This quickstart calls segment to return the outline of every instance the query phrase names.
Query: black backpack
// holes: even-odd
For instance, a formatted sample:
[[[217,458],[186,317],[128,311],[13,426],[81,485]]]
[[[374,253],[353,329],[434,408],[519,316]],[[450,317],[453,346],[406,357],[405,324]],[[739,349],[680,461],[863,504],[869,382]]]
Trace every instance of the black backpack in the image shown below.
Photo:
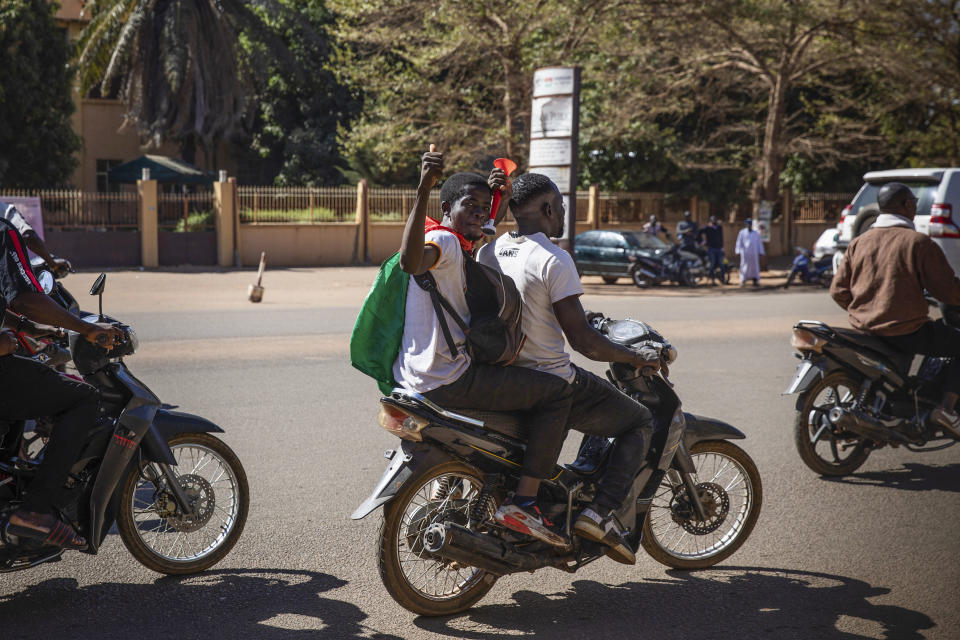
[[[471,315],[469,327],[437,289],[435,280],[429,271],[413,277],[419,286],[430,295],[445,340],[452,355],[458,352],[446,320],[447,313],[465,333],[468,347],[475,361],[480,363],[506,366],[513,363],[522,348],[526,338],[522,330],[522,302],[519,292],[511,278],[488,266],[478,263],[465,253],[464,263],[466,284],[465,296]]]

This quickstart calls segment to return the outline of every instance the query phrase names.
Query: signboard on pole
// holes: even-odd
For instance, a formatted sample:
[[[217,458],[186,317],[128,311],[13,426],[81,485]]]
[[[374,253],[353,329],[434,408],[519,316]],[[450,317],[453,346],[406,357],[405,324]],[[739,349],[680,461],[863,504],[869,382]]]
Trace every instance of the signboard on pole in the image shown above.
[[[579,113],[580,67],[549,67],[536,70],[533,79],[533,97],[531,111],[530,147],[528,167],[530,172],[544,174],[552,179],[563,196],[566,211],[563,237],[558,239],[558,244],[572,254],[575,231]]]
[[[758,231],[763,242],[768,243],[771,239],[771,227],[773,208],[774,203],[767,201],[761,201],[759,205],[757,219],[754,223],[754,229]]]

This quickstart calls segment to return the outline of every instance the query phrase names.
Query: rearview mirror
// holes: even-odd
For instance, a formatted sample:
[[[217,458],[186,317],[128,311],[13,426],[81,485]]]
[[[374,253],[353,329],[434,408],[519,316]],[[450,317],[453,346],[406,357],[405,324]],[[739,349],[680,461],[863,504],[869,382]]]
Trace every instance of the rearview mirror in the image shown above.
[[[102,294],[104,289],[106,277],[106,273],[101,273],[95,281],[91,288],[89,292],[91,296],[100,295]]]

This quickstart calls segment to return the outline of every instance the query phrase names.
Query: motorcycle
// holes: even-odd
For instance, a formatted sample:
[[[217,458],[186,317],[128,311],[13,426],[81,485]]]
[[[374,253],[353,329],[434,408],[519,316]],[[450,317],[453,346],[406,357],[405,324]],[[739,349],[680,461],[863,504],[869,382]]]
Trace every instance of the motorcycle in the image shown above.
[[[398,604],[415,613],[434,617],[465,611],[488,593],[500,576],[552,567],[572,573],[605,555],[606,547],[574,535],[574,516],[592,501],[609,460],[609,442],[596,467],[557,467],[553,476],[541,483],[538,505],[553,522],[560,523],[569,546],[557,548],[500,526],[492,516],[519,478],[524,451],[525,427],[519,415],[484,411],[448,411],[418,393],[397,389],[380,400],[379,425],[402,440],[398,449],[385,452],[390,463],[370,496],[353,512],[352,519],[362,519],[382,505],[383,513],[376,553],[383,586]],[[762,502],[762,485],[756,466],[747,453],[727,440],[745,438],[743,433],[727,423],[685,412],[666,375],[677,351],[647,325],[631,319],[616,321],[600,316],[593,324],[613,341],[635,348],[648,344],[659,350],[663,366],[659,374],[641,375],[631,366],[611,362],[607,374],[618,389],[648,406],[655,415],[655,428],[644,464],[635,477],[628,496],[616,514],[634,551],[641,546],[657,561],[675,569],[707,568],[729,557],[747,540],[758,518]]]
[[[226,556],[242,534],[248,512],[249,490],[245,472],[237,456],[224,442],[213,435],[224,430],[202,417],[170,410],[128,368],[123,359],[136,353],[139,343],[134,329],[102,314],[102,297],[106,276],[101,273],[89,292],[100,297],[100,314],[83,317],[87,322],[108,322],[122,329],[123,339],[109,351],[70,332],[69,346],[73,361],[82,379],[100,392],[100,418],[91,427],[79,459],[71,468],[62,505],[57,505],[60,517],[89,542],[85,552],[96,556],[114,522],[127,549],[145,567],[170,575],[195,573],[211,567]],[[31,436],[24,435],[24,422],[0,422],[0,521],[5,521],[22,501],[43,455],[51,421],[42,418]],[[10,572],[60,560],[64,550],[34,540],[20,539],[5,532],[0,537],[0,572]]]
[[[824,476],[842,476],[852,473],[866,461],[872,451],[888,445],[919,452],[940,450],[956,443],[954,438],[928,423],[929,412],[939,403],[941,374],[948,358],[924,356],[915,376],[909,373],[914,356],[893,349],[880,339],[848,329],[832,327],[817,321],[801,321],[794,326],[791,343],[801,361],[785,394],[798,394],[794,438],[800,457],[810,469]],[[928,445],[942,439],[945,443]]]
[[[706,273],[698,255],[680,249],[679,245],[674,244],[662,254],[659,261],[641,256],[637,256],[636,263],[629,273],[635,285],[642,288],[673,281],[682,286],[695,287],[699,281]]]
[[[832,255],[825,256],[817,260],[813,259],[810,251],[802,247],[796,247],[797,254],[793,261],[791,270],[787,277],[784,288],[789,288],[799,276],[802,283],[819,285],[823,287],[829,287],[833,277],[833,259]]]

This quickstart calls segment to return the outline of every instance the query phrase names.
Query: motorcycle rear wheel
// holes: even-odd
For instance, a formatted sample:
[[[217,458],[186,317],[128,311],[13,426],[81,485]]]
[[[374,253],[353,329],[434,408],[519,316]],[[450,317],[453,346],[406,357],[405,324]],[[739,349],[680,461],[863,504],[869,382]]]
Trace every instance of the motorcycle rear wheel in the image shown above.
[[[757,521],[762,505],[762,486],[760,476],[755,464],[747,453],[735,445],[725,441],[705,441],[695,444],[689,452],[697,471],[693,479],[695,484],[706,487],[713,504],[704,504],[715,512],[713,519],[705,523],[692,519],[684,519],[676,507],[679,497],[685,490],[671,481],[671,472],[666,475],[657,491],[643,525],[641,544],[651,557],[662,564],[677,569],[700,569],[710,567],[722,561],[737,551],[750,535]],[[691,533],[692,528],[702,529],[697,533]]]
[[[866,439],[856,434],[836,434],[826,416],[833,407],[848,407],[852,405],[860,387],[860,382],[841,370],[826,376],[804,393],[801,399],[801,409],[797,412],[794,433],[797,450],[804,463],[812,470],[824,476],[839,477],[852,473],[862,465],[870,455]],[[841,458],[841,448],[848,450],[849,454]]]
[[[459,461],[449,461],[429,468],[418,470],[404,484],[400,491],[385,507],[376,545],[379,573],[386,589],[398,604],[415,613],[428,616],[442,616],[463,612],[484,597],[495,584],[497,577],[474,567],[463,567],[430,556],[423,551],[421,538],[429,525],[448,517],[465,520],[483,485],[481,475],[477,470]]]
[[[147,568],[169,575],[191,574],[207,569],[220,561],[231,551],[243,531],[249,508],[249,489],[245,472],[237,456],[222,440],[205,433],[186,433],[173,436],[168,443],[178,463],[172,467],[188,497],[195,498],[198,511],[191,519],[180,516],[170,493],[146,477],[162,478],[155,463],[145,462],[130,471],[123,483],[117,525],[123,543],[134,557]],[[162,514],[169,509],[170,515]]]

